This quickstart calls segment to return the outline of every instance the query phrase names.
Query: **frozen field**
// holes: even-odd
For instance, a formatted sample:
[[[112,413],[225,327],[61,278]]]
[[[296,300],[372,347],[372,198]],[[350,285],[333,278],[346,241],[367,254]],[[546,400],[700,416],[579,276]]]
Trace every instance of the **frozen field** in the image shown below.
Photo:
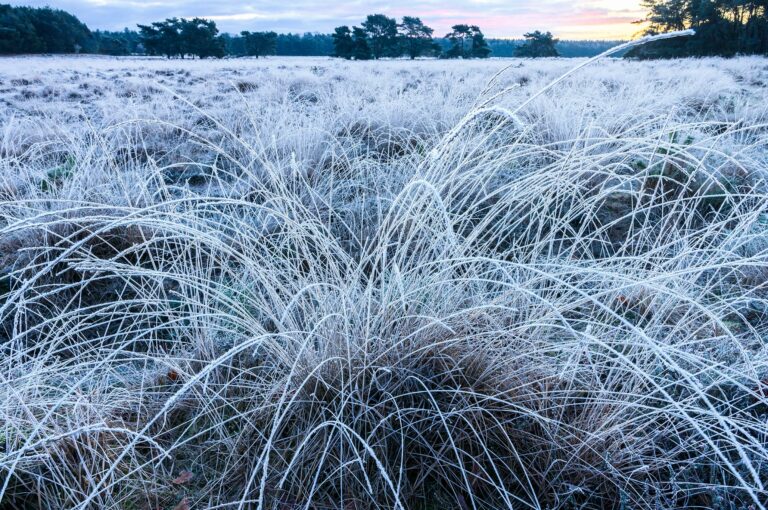
[[[304,58],[211,61],[31,56],[0,61],[0,508],[151,509],[255,508],[274,509],[578,509],[767,508],[768,488],[768,58],[749,58],[643,62],[603,59],[548,87],[582,60],[397,61],[359,62]]]

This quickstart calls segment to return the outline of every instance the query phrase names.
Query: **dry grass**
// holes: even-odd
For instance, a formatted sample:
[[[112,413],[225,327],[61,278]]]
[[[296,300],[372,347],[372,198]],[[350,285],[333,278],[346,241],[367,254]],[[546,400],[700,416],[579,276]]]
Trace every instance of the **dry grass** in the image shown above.
[[[315,62],[281,70],[276,60],[224,71],[221,64],[139,62],[87,61],[80,79],[102,95],[87,98],[83,120],[58,98],[38,115],[20,113],[3,117],[0,201],[0,346],[0,501],[9,508],[423,508],[493,509],[498,508],[765,508],[768,473],[768,187],[768,112],[757,101],[764,90],[753,84],[768,68],[763,58],[662,63],[602,62],[542,90],[571,66],[570,62],[524,63],[498,74],[500,61],[449,70],[439,62],[366,64]],[[126,89],[91,74],[157,73],[121,100]],[[29,75],[16,89],[47,86]],[[201,72],[232,82],[226,92]]]

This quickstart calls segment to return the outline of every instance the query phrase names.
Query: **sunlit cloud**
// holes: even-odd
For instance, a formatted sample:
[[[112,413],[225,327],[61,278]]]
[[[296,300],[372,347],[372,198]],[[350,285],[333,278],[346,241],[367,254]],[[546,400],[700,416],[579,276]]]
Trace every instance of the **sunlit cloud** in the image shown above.
[[[631,38],[639,29],[633,22],[644,16],[639,0],[486,0],[446,1],[428,0],[351,1],[337,4],[299,0],[290,2],[269,0],[234,2],[214,2],[210,0],[30,0],[17,5],[50,6],[67,10],[75,14],[92,28],[107,29],[119,29],[170,17],[203,17],[214,19],[223,31],[236,32],[243,30],[274,30],[280,32],[329,32],[336,26],[343,24],[359,24],[366,14],[379,12],[399,18],[405,15],[418,15],[440,35],[448,32],[452,24],[461,23],[477,24],[491,37],[519,38],[525,32],[536,30],[547,30],[564,39],[604,39]]]

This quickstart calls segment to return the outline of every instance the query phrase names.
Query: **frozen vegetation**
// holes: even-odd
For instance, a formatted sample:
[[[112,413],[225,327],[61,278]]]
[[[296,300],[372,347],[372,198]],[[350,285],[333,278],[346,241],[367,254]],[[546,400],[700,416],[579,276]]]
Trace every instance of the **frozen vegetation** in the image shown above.
[[[768,59],[749,58],[654,62],[600,61],[544,88],[579,62],[574,60],[458,62],[433,61],[343,62],[324,59],[181,61],[65,57],[3,59],[0,69],[0,507],[11,509],[526,509],[766,509],[768,476]]]

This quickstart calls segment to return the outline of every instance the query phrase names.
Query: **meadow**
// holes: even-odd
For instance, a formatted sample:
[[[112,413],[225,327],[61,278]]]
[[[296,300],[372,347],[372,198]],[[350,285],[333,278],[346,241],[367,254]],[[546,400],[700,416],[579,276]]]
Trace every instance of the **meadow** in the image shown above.
[[[766,509],[768,499],[768,59],[757,57],[640,62],[605,58],[568,74],[581,59],[350,62],[321,58],[281,58],[204,61],[72,56],[4,58],[0,63],[0,503],[2,509],[527,509]]]

